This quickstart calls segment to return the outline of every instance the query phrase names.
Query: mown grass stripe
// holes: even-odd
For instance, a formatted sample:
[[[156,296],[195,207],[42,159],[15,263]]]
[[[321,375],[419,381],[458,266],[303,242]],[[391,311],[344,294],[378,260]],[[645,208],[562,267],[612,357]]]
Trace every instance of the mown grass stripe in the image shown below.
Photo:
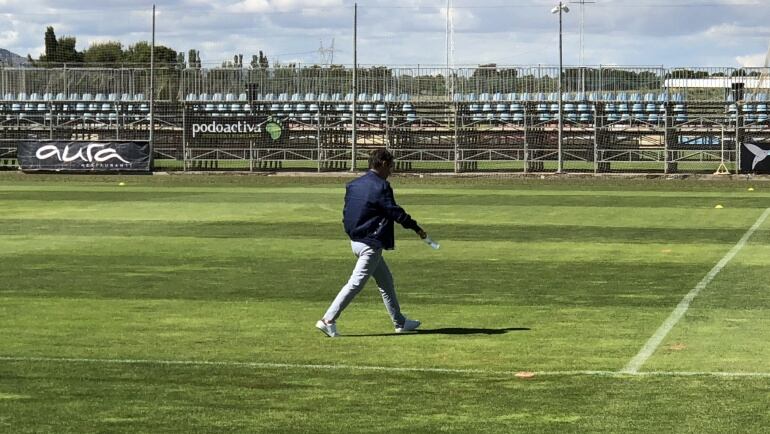
[[[509,371],[474,369],[427,367],[399,367],[337,364],[301,364],[257,362],[218,361],[196,360],[167,360],[133,359],[66,358],[46,357],[22,357],[0,356],[0,361],[9,362],[34,363],[111,364],[130,365],[201,366],[233,367],[238,368],[281,369],[371,371],[432,373],[501,376],[514,376],[521,375],[526,378],[527,374],[532,374],[536,376],[589,376],[612,377],[639,376],[674,377],[712,376],[719,377],[749,377],[770,378],[770,372],[712,372],[672,371],[624,372],[597,370],[549,371],[527,371],[523,369],[519,371]]]
[[[653,354],[668,334],[683,316],[687,311],[693,299],[707,286],[747,243],[749,239],[770,214],[770,209],[768,207],[737,243],[709,272],[691,291],[687,293],[674,310],[642,348],[636,356],[630,360],[626,366],[621,370],[622,373],[631,374],[635,374]]]

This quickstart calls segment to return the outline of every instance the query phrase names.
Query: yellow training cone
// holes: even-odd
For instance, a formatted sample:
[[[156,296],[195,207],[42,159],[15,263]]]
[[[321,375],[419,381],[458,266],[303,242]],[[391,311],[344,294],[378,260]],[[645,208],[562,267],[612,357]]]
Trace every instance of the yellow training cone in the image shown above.
[[[754,191],[754,188],[753,187],[749,187],[748,190],[749,191]]]
[[[717,204],[715,207],[715,209],[723,209],[723,206],[721,204]]]

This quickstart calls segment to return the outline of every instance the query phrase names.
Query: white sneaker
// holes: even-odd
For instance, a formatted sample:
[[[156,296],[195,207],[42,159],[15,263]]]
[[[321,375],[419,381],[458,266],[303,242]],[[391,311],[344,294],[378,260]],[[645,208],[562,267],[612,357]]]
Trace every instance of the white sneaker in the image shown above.
[[[322,320],[318,320],[316,324],[316,328],[329,337],[334,337],[338,336],[336,325],[335,323],[327,324]]]
[[[398,326],[395,328],[395,332],[398,333],[402,333],[406,332],[415,331],[421,324],[421,322],[417,320],[407,319],[406,319],[404,323],[404,324],[399,327]]]

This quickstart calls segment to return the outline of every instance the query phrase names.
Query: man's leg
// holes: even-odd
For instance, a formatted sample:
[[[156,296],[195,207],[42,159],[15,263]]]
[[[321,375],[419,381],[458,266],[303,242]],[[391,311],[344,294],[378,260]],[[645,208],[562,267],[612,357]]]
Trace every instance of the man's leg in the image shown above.
[[[405,321],[405,317],[401,312],[395,289],[392,275],[384,259],[385,258],[381,258],[378,265],[374,270],[372,274],[377,284],[387,310],[395,326],[399,327],[403,325]]]
[[[352,242],[351,244],[353,251],[358,258],[356,265],[346,285],[344,285],[324,315],[323,320],[328,323],[333,323],[352,300],[363,288],[370,277],[381,261],[382,255],[382,249],[374,249],[364,243]]]

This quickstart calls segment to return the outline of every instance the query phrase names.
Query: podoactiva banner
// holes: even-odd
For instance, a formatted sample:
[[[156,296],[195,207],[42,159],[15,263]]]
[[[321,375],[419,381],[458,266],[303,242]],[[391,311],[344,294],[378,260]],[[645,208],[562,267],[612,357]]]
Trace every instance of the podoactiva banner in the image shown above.
[[[150,171],[150,152],[149,141],[102,141],[98,142],[86,141],[25,141],[18,144],[17,157],[20,166],[23,171],[56,171],[79,172],[114,172],[121,171],[146,172]]]
[[[246,146],[250,144],[257,147],[278,147],[288,143],[288,127],[286,122],[276,117],[248,114],[241,116],[214,116],[220,114],[195,111],[188,108],[185,116],[186,138],[187,144],[193,146]]]
[[[770,143],[751,142],[747,142],[742,145],[740,167],[741,173],[759,173],[766,174],[770,173],[770,158],[767,158],[770,153]]]

